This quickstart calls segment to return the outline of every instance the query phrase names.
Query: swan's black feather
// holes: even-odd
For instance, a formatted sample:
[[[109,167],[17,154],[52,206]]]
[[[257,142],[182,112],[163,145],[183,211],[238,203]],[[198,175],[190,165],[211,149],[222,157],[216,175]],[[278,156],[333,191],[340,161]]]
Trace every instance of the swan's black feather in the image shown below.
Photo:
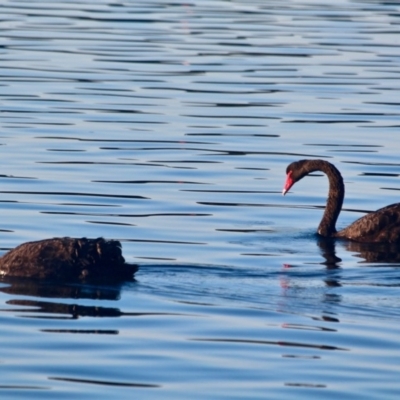
[[[9,251],[0,258],[0,276],[61,279],[88,279],[95,278],[130,279],[139,268],[135,265],[126,263],[121,250],[121,242],[99,238],[95,239],[62,237],[24,243]]]

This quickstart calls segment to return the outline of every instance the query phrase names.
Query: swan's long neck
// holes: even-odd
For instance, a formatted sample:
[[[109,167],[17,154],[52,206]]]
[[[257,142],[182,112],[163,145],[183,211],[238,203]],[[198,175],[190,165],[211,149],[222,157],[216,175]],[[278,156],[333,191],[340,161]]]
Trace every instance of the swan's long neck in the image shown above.
[[[344,198],[345,190],[342,176],[336,167],[331,164],[324,162],[322,162],[320,170],[328,176],[329,182],[329,189],[327,203],[324,213],[318,228],[318,233],[323,236],[331,236],[336,233],[336,223],[341,210]]]
[[[329,192],[326,207],[322,218],[318,228],[318,233],[323,236],[327,237],[332,236],[336,233],[336,223],[342,207],[345,190],[343,180],[341,174],[335,166],[323,160],[315,160],[310,163],[308,170],[308,172],[321,171],[327,175],[329,180]]]

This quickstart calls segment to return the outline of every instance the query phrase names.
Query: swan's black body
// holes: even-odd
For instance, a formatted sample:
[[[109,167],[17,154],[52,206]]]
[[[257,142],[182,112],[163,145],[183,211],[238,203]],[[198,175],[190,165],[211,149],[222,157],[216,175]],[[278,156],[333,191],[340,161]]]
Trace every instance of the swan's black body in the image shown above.
[[[328,162],[323,160],[301,160],[288,165],[286,172],[287,176],[283,192],[284,195],[298,181],[307,175],[313,172],[318,171],[324,172],[328,177],[329,181],[329,191],[327,203],[322,219],[318,228],[318,232],[321,236],[345,238],[359,242],[374,243],[395,243],[400,244],[400,203],[393,204],[372,212],[357,220],[349,226],[339,231],[336,230],[336,222],[342,207],[345,192],[342,176],[335,166]]]
[[[83,238],[79,239],[63,237],[24,243],[11,250],[0,258],[0,276],[59,279],[102,279],[107,278],[120,280],[131,279],[138,269],[136,265],[126,263],[122,254],[120,241],[108,241],[102,238],[92,239]]]

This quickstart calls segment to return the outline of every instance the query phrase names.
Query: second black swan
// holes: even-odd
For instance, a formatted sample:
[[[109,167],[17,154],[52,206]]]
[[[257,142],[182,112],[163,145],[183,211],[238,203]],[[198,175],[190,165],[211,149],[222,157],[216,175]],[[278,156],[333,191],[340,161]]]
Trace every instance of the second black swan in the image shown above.
[[[93,279],[130,280],[138,269],[137,265],[126,263],[121,250],[121,242],[113,240],[95,239],[62,237],[24,243],[9,251],[0,258],[0,277],[20,277],[44,279],[80,280]]]
[[[400,203],[396,203],[367,214],[342,230],[336,231],[336,223],[342,207],[345,191],[342,176],[336,167],[327,161],[314,159],[316,160],[301,160],[290,164],[286,170],[286,179],[283,191],[284,196],[293,185],[307,175],[316,171],[320,171],[326,174],[329,180],[329,190],[327,204],[321,221],[317,230],[320,235],[324,237],[333,237],[350,239],[358,242],[373,243],[393,243],[400,244]]]

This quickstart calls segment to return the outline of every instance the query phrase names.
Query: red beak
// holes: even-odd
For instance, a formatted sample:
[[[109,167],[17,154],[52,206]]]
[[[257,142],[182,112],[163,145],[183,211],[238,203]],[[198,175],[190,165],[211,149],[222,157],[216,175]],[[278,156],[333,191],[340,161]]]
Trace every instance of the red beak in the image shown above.
[[[292,171],[289,171],[286,177],[286,179],[282,193],[284,195],[286,194],[293,185],[295,183],[293,179],[292,178]]]

